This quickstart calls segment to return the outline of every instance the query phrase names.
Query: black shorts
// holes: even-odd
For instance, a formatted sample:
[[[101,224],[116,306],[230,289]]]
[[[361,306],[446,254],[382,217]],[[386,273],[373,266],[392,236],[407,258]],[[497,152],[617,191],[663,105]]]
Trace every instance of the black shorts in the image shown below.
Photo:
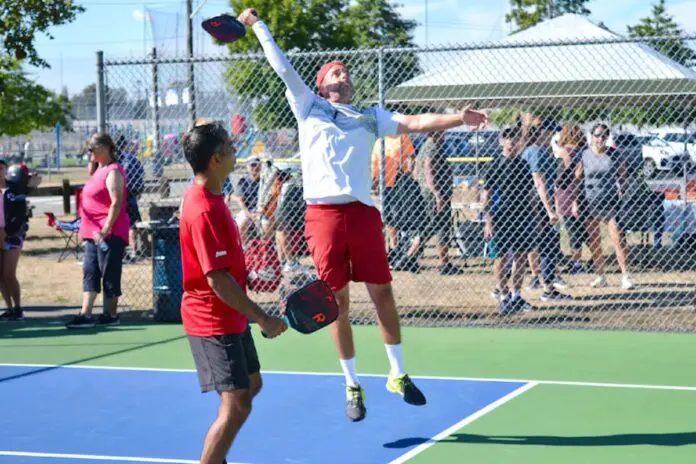
[[[518,253],[526,253],[535,249],[536,229],[536,223],[533,219],[513,216],[512,217],[494,218],[493,223],[493,237],[500,256],[509,252]]]
[[[572,216],[570,217],[564,218],[564,224],[569,236],[570,246],[572,250],[582,249],[583,243],[587,243],[589,241],[587,231],[584,223],[580,220]]]
[[[83,292],[91,292],[100,293],[103,285],[104,297],[108,298],[112,298],[121,296],[121,282],[124,252],[125,250],[125,241],[118,237],[113,236],[104,240],[109,247],[107,251],[103,251],[95,244],[93,240],[85,240],[84,245],[83,270]]]
[[[136,229],[136,223],[143,221],[140,213],[139,208],[138,202],[136,197],[129,194],[127,197],[126,207],[130,225],[130,229]]]
[[[203,393],[215,390],[219,392],[243,389],[248,389],[250,386],[249,375],[260,372],[260,363],[250,327],[245,332],[240,334],[232,334],[204,337],[188,336],[189,342],[199,378],[200,388]]]

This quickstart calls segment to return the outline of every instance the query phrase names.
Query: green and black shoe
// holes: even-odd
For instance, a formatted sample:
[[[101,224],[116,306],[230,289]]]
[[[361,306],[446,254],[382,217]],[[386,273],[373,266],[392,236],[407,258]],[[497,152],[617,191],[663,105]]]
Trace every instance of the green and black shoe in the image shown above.
[[[426,399],[424,395],[413,382],[407,374],[400,376],[389,376],[386,386],[387,390],[403,397],[404,401],[409,404],[420,406],[426,404]]]

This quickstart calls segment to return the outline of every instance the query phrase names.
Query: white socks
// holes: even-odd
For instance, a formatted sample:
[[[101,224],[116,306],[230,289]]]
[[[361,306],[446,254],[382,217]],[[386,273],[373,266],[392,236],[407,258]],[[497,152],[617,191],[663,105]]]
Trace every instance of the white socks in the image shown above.
[[[358,386],[359,382],[356,370],[355,363],[355,357],[347,360],[341,359],[340,360],[341,367],[345,376],[347,386]]]
[[[390,376],[401,376],[405,374],[401,345],[392,345],[384,344],[391,367]],[[359,384],[358,376],[356,370],[356,366],[355,357],[347,360],[339,359],[342,370],[344,374],[347,386],[358,386]]]
[[[390,376],[401,376],[405,374],[402,352],[400,344],[394,345],[385,344],[386,351],[388,356],[391,367]]]

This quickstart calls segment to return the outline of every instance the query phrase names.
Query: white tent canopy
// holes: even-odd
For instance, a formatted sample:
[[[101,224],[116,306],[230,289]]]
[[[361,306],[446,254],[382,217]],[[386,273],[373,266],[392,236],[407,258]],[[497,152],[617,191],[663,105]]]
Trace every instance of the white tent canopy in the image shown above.
[[[416,103],[453,102],[461,100],[485,100],[490,103],[503,100],[507,103],[531,99],[553,102],[575,98],[590,101],[610,97],[639,98],[696,95],[696,72],[676,62],[643,43],[628,40],[593,23],[583,15],[566,14],[507,37],[497,42],[478,47],[468,47],[460,51],[423,52],[418,56],[429,65],[426,72],[389,90],[387,94],[387,103]]]

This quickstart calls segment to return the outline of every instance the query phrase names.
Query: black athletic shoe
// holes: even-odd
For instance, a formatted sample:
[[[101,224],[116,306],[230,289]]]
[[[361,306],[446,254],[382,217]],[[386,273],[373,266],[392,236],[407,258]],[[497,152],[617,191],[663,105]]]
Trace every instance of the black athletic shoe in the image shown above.
[[[397,377],[389,376],[386,386],[387,390],[403,397],[404,401],[409,404],[418,406],[426,404],[426,399],[423,393],[415,385],[407,374]]]
[[[24,320],[23,311],[19,308],[13,308],[6,311],[0,315],[0,322],[9,322],[22,321]]]
[[[66,324],[66,328],[70,329],[93,328],[95,324],[92,318],[85,315],[79,314],[70,319]]]
[[[112,316],[108,314],[102,314],[98,317],[97,321],[97,325],[104,326],[113,326],[120,325],[120,316],[117,314],[116,316]]]
[[[364,391],[362,386],[348,386],[346,389],[347,400],[346,409],[347,416],[351,421],[356,422],[363,420],[366,414],[366,408],[364,404]]]

